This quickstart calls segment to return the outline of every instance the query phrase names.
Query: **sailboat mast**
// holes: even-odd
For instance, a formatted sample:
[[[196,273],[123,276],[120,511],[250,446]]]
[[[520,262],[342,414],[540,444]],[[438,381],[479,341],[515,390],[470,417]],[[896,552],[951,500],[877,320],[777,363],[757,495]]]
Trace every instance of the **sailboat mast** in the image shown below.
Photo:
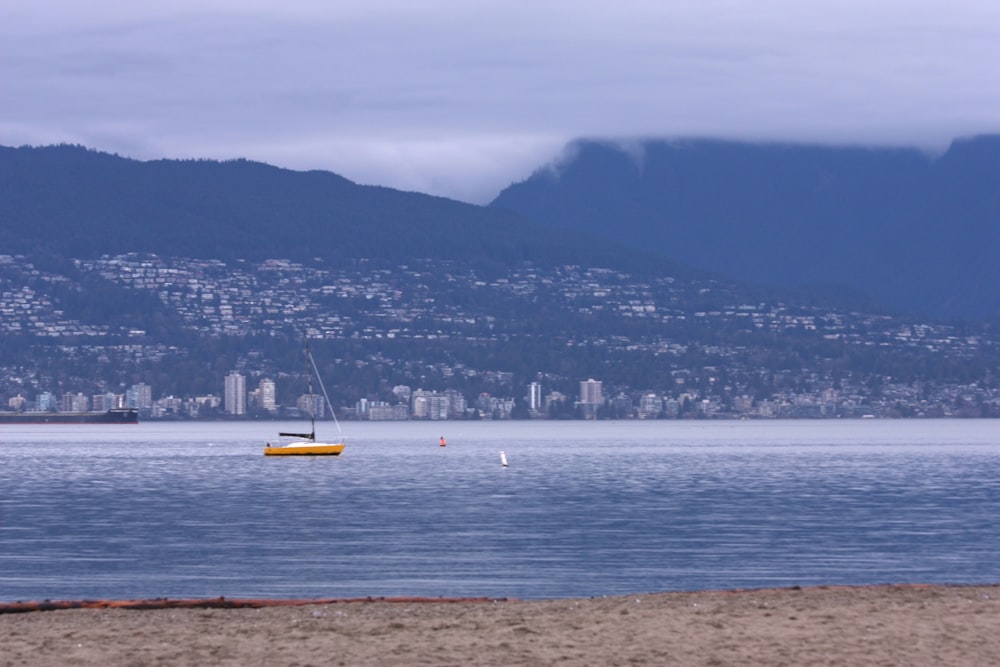
[[[311,424],[310,439],[315,441],[315,402],[313,384],[313,370],[315,364],[312,358],[308,340],[308,336],[305,337],[305,352],[307,365],[308,388],[310,411]]]
[[[336,426],[338,434],[342,436],[342,432],[336,415],[336,411],[330,400],[321,376],[313,358],[312,358],[310,353],[309,359],[312,366],[312,369],[323,393],[324,399]]]
[[[315,364],[311,356],[308,343],[308,336],[304,340],[305,343],[304,348],[307,367],[308,392],[307,397],[308,408],[311,424],[311,428],[310,433],[301,433],[281,432],[278,436],[283,436],[303,438],[315,442],[315,404],[313,384],[313,371]]]

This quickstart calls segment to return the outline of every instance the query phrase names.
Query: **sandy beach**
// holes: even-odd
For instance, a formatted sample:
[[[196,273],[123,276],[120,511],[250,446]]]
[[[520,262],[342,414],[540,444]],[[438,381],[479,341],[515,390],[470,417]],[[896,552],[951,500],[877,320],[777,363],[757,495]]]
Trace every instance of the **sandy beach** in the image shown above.
[[[654,665],[1000,665],[1000,586],[875,586],[648,594],[582,599],[531,601],[390,602],[357,601],[260,608],[106,609],[79,609],[0,614],[0,666],[71,665]]]

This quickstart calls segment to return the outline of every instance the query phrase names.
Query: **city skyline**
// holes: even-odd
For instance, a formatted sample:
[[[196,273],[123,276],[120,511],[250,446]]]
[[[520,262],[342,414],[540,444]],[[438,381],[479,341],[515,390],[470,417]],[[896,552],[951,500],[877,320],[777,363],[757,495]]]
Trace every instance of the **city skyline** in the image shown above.
[[[825,389],[815,394],[789,394],[758,401],[747,395],[737,396],[729,407],[721,405],[717,398],[692,389],[674,395],[645,391],[622,392],[612,397],[603,397],[603,382],[591,378],[579,381],[580,393],[572,398],[554,390],[544,392],[542,382],[526,383],[522,397],[481,394],[470,399],[454,389],[439,391],[399,386],[394,389],[400,402],[394,403],[361,397],[352,405],[337,406],[338,418],[374,421],[484,419],[593,419],[766,418],[899,417],[903,416],[934,417],[978,416],[923,400],[924,412],[904,416],[898,412],[899,406],[920,396],[920,388],[907,389],[903,384],[884,401],[873,403],[851,390]],[[299,394],[286,403],[275,402],[271,409],[273,380],[261,378],[256,389],[246,390],[246,377],[235,370],[227,375],[220,395],[152,398],[153,388],[142,382],[119,394],[108,392],[89,397],[79,392],[65,392],[60,396],[44,390],[33,400],[19,393],[6,401],[10,412],[77,412],[123,408],[136,408],[145,419],[184,418],[192,419],[230,417],[259,419],[263,411],[275,418],[297,418],[311,413],[317,419],[334,418],[326,414],[324,397],[319,394]],[[1000,393],[976,394],[974,387],[956,387],[953,397],[958,405],[977,403],[990,407],[992,416],[1000,416]],[[517,412],[519,403],[525,410]]]
[[[665,414],[673,416],[938,416],[998,413],[1000,399],[991,378],[895,378],[889,373],[840,366],[849,356],[828,364],[820,356],[793,371],[784,366],[784,350],[746,348],[747,341],[775,339],[816,346],[816,352],[857,350],[864,361],[875,351],[901,374],[921,373],[922,363],[949,363],[958,372],[996,347],[990,332],[938,323],[777,302],[746,301],[714,281],[680,284],[671,276],[639,281],[624,273],[594,267],[520,265],[484,281],[460,264],[417,262],[393,269],[327,269],[277,259],[254,263],[127,255],[77,263],[79,269],[122,284],[131,292],[150,293],[216,354],[193,364],[199,351],[150,338],[141,327],[99,327],[67,317],[42,290],[11,291],[0,324],[13,338],[28,331],[44,340],[80,340],[72,349],[72,365],[84,372],[61,380],[21,361],[3,368],[7,379],[1,397],[5,402],[50,391],[57,402],[66,394],[107,395],[110,388],[129,405],[157,405],[158,414],[220,414],[225,375],[235,369],[247,377],[247,390],[259,392],[252,405],[263,405],[262,379],[275,380],[275,403],[295,408],[299,362],[275,334],[301,339],[301,321],[311,322],[307,334],[331,353],[328,376],[337,407],[353,410],[365,400],[369,419],[409,417],[414,393],[453,390],[472,382],[480,389],[464,391],[465,407],[455,408],[425,393],[426,414],[457,416],[472,408],[478,417],[511,412],[520,417],[576,418],[580,381],[602,381],[602,403],[582,411],[595,418]],[[531,300],[543,295],[554,326],[544,338],[533,337],[520,318],[497,318],[490,305]],[[156,386],[156,402],[105,372],[123,362],[122,369],[149,368],[173,386]],[[68,277],[40,271],[17,257],[0,256],[0,264],[14,276],[31,276],[39,284],[72,285]],[[240,340],[273,340],[267,355],[253,348],[234,353],[234,365],[215,378],[211,363]],[[561,367],[578,369],[571,377],[536,364],[524,366],[525,354],[542,345],[553,345]],[[597,333],[584,342],[576,325],[584,315],[591,322],[614,322],[614,335]],[[458,282],[469,285],[476,297],[454,301],[430,297]],[[516,354],[481,358],[454,356],[486,347],[503,353],[517,339]],[[193,373],[203,385],[196,391],[170,372]],[[447,357],[422,358],[429,350],[451,349]],[[712,342],[700,341],[697,331],[712,331]],[[717,337],[723,332],[737,333],[731,340]],[[351,359],[336,358],[354,347]],[[330,308],[330,299],[346,307]]]

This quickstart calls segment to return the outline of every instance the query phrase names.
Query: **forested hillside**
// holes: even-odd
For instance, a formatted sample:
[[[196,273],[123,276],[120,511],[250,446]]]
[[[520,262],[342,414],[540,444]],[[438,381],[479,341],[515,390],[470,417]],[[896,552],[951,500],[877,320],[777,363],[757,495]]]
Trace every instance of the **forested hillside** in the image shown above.
[[[0,148],[0,231],[5,241],[1,252],[25,254],[32,257],[86,257],[133,252],[151,252],[166,256],[256,260],[270,257],[313,258],[334,262],[360,257],[383,260],[391,266],[412,258],[466,258],[488,269],[493,262],[503,265],[523,260],[627,266],[632,270],[678,270],[665,260],[591,241],[528,222],[511,213],[431,196],[357,184],[327,171],[296,172],[250,161],[164,160],[141,162],[74,146]]]
[[[562,161],[503,191],[492,204],[540,222],[653,251],[697,267],[721,272],[734,279],[784,286],[844,286],[859,290],[898,310],[935,316],[1000,319],[1000,136],[956,141],[946,153],[938,157],[913,149],[842,148],[714,141],[649,141],[626,148],[610,143],[582,141],[570,147]]]

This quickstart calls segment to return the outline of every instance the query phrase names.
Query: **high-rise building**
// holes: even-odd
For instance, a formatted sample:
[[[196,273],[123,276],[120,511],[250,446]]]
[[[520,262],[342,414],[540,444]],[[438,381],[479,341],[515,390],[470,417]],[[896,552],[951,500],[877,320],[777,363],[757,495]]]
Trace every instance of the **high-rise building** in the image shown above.
[[[365,397],[361,397],[356,404],[355,411],[359,419],[366,419],[373,404]]]
[[[419,389],[412,392],[412,413],[415,418],[422,419],[442,420],[449,418],[450,401],[447,395],[440,394],[435,391],[428,391]]]
[[[467,402],[464,395],[460,391],[453,389],[447,389],[443,392],[448,401],[447,412],[447,418],[461,418],[465,414],[467,407]]]
[[[261,408],[266,411],[273,412],[277,410],[275,382],[265,378],[260,381],[258,386],[259,396],[259,403]]]
[[[602,382],[592,379],[580,382],[580,399],[581,403],[603,404],[602,389]]]
[[[429,414],[428,399],[429,392],[425,392],[419,389],[412,393],[412,414],[414,418],[420,419],[427,418]]]
[[[127,407],[139,409],[150,409],[152,406],[152,396],[151,387],[143,383],[138,383],[126,390],[126,403]]]
[[[225,410],[227,414],[236,415],[242,415],[246,414],[246,404],[247,396],[245,380],[245,376],[235,371],[225,377],[224,396]]]
[[[449,412],[449,400],[446,396],[434,393],[428,397],[428,417],[433,420],[443,420],[448,418]]]
[[[529,412],[534,415],[541,412],[542,408],[542,388],[540,383],[536,382],[533,382],[528,385],[528,391],[527,400]]]
[[[603,405],[602,386],[602,382],[592,379],[580,382],[580,406],[584,417],[590,419],[596,418],[598,408]]]
[[[653,419],[659,416],[663,409],[663,399],[657,394],[651,392],[645,394],[641,397],[639,402],[638,417],[641,419]]]

